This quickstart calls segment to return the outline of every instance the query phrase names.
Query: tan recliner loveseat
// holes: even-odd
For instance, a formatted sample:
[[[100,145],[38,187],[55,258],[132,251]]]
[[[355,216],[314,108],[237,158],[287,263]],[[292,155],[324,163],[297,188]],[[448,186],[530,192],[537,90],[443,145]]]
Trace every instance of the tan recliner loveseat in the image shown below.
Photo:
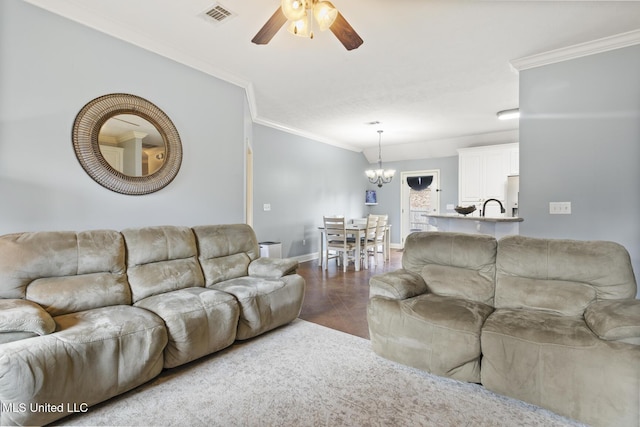
[[[159,226],[118,231],[100,230],[81,232],[34,232],[0,236],[0,424],[5,425],[43,425],[130,390],[158,375],[163,369],[177,366],[229,346],[237,339],[246,339],[292,321],[298,316],[304,295],[305,280],[294,272],[299,264],[295,260],[260,258],[256,235],[248,225],[237,224],[192,227]]]
[[[407,237],[403,255],[403,269],[371,277],[368,317],[372,347],[379,355],[438,375],[481,384],[489,390],[547,408],[559,414],[596,426],[640,426],[640,301],[635,299],[636,283],[628,252],[618,244],[610,242],[530,238],[521,236],[508,236],[497,241],[491,236],[436,232],[418,232]]]

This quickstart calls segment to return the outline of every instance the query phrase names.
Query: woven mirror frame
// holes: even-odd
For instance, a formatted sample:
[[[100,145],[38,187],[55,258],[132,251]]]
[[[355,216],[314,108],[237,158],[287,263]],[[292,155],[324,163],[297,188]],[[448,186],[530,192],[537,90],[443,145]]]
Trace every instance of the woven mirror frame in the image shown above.
[[[95,99],[86,104],[77,115],[73,125],[72,138],[73,146],[77,157],[81,165],[88,175],[99,184],[108,189],[118,193],[130,195],[143,195],[158,191],[168,185],[176,176],[180,168],[182,160],[182,147],[180,137],[176,128],[168,116],[158,107],[144,98],[128,94],[117,93],[102,96]],[[131,176],[118,171],[107,162],[101,153],[98,138],[101,129],[107,120],[119,114],[130,114],[139,116],[154,125],[164,140],[166,153],[164,163],[156,172],[145,176]]]

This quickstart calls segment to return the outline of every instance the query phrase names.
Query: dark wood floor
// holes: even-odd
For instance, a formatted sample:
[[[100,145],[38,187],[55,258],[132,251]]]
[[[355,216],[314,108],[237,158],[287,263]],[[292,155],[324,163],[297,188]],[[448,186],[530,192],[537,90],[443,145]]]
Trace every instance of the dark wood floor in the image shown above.
[[[369,278],[374,275],[401,268],[402,251],[392,249],[390,262],[382,264],[382,255],[379,255],[377,268],[370,266],[369,270],[362,269],[356,273],[353,263],[348,266],[347,272],[343,272],[341,267],[337,267],[334,259],[330,260],[328,270],[320,269],[318,260],[300,263],[298,273],[306,279],[306,292],[300,317],[302,319],[354,335],[369,339],[369,334],[366,316],[366,308],[369,295]]]

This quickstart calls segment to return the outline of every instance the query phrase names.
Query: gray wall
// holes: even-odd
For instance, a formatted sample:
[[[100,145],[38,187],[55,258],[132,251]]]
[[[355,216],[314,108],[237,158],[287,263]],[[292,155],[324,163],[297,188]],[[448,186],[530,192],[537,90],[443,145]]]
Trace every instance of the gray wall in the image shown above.
[[[318,226],[322,226],[322,215],[341,214],[348,218],[365,216],[364,195],[367,182],[363,172],[368,166],[363,154],[335,147],[260,125],[253,125],[254,178],[254,228],[260,241],[281,241],[283,256],[291,257],[317,253],[319,241]],[[263,204],[271,204],[271,211],[263,211]]]
[[[634,46],[520,72],[520,213],[525,220],[521,225],[521,234],[533,236],[609,240],[623,244],[629,250],[637,277],[640,270],[640,140],[640,46]],[[568,201],[572,203],[572,215],[549,215],[549,201]]]
[[[0,234],[19,231],[104,228],[121,229],[127,227],[162,224],[190,225],[206,223],[244,222],[244,172],[245,94],[243,89],[17,0],[0,1]],[[166,188],[147,196],[125,196],[110,191],[97,184],[83,170],[75,157],[71,141],[71,130],[76,114],[90,100],[102,94],[122,92],[138,95],[156,104],[172,119],[181,136],[184,152],[182,167],[175,180]]]
[[[317,255],[319,240],[318,226],[322,225],[322,216],[326,214],[342,214],[349,218],[363,217],[370,213],[377,214],[388,214],[392,228],[391,243],[400,245],[401,172],[434,169],[440,169],[441,189],[441,212],[445,212],[446,203],[457,204],[458,172],[458,157],[453,157],[384,163],[384,168],[396,168],[396,176],[392,182],[380,188],[369,183],[363,171],[371,167],[364,155],[275,130],[261,125],[253,125],[254,175],[254,226],[259,241],[274,241],[282,243],[283,256],[307,258],[303,255]],[[364,206],[365,189],[376,189],[379,204],[375,206]],[[271,211],[263,211],[263,204],[271,204]]]
[[[254,228],[260,241],[274,241],[282,243],[283,256],[309,258],[317,254],[319,242],[318,226],[322,225],[322,216],[326,214],[342,214],[349,218],[363,217],[369,214],[388,214],[392,228],[391,243],[400,245],[401,172],[435,169],[440,169],[441,188],[440,211],[445,212],[446,204],[456,204],[458,184],[458,157],[453,157],[384,163],[384,168],[396,168],[396,176],[392,182],[380,188],[369,183],[363,171],[371,167],[363,154],[331,146],[260,125],[254,125],[252,146],[254,153]],[[376,189],[378,198],[378,206],[364,206],[365,189]],[[271,204],[271,211],[263,211],[263,204]]]

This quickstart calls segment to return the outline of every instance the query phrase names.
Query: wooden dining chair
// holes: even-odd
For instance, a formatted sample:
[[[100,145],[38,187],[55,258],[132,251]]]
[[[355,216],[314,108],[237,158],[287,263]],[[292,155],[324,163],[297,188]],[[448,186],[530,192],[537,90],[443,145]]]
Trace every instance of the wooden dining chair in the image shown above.
[[[349,254],[354,252],[354,248],[355,246],[353,242],[348,241],[345,218],[343,217],[323,216],[324,225],[324,229],[326,241],[325,250],[325,257],[326,261],[325,266],[325,271],[328,267],[328,263],[329,259],[336,258],[338,263],[342,257],[343,270],[346,272],[347,267],[350,256]],[[334,255],[330,255],[330,251],[335,251]]]
[[[376,239],[378,219],[378,215],[368,214],[366,222],[366,229],[364,233],[361,238],[361,256],[364,261],[364,268],[368,269],[369,262],[369,258],[370,254],[374,254],[373,255],[374,266],[377,266],[376,257],[376,250],[377,246]]]
[[[374,257],[377,258],[377,253],[381,252],[383,255],[383,265],[388,258],[388,252],[386,234],[384,234],[388,232],[387,227],[388,221],[388,217],[387,213],[382,215],[377,215],[378,219],[377,226],[376,235],[375,239],[376,243],[374,251]],[[381,251],[378,250],[381,249]]]

